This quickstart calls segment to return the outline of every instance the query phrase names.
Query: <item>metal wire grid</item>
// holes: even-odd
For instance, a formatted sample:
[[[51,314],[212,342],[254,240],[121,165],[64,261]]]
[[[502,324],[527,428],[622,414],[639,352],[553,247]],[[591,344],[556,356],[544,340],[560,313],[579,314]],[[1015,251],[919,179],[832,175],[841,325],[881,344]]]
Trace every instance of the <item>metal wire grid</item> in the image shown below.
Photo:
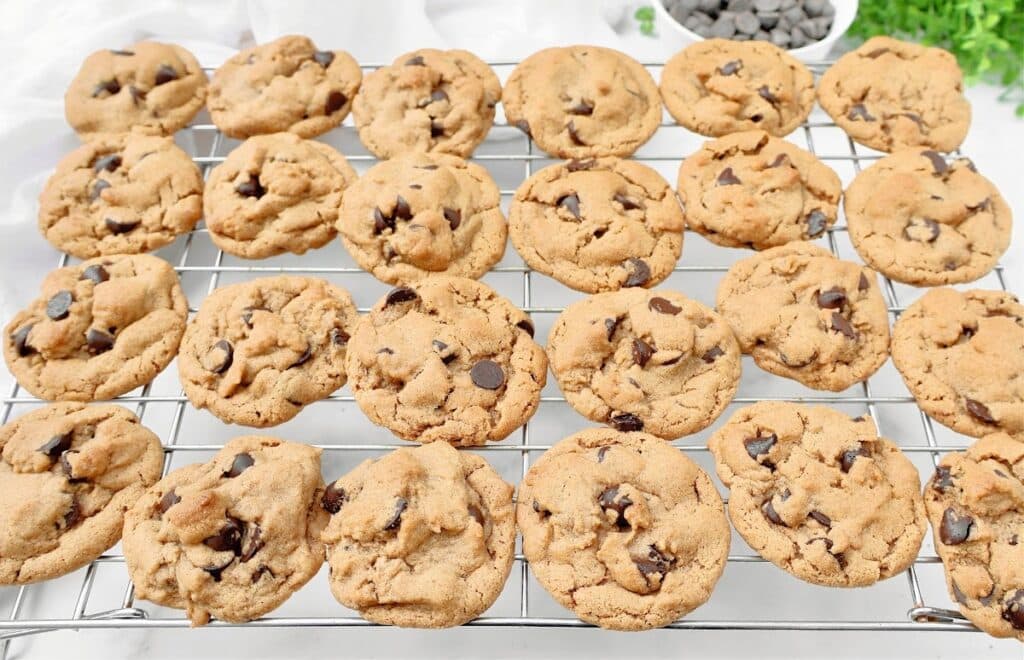
[[[6,659],[11,639],[54,630],[108,628],[128,629],[189,627],[189,621],[182,616],[157,618],[135,604],[133,584],[128,579],[120,607],[91,612],[89,604],[99,566],[124,563],[123,555],[106,553],[86,567],[69,617],[63,618],[27,619],[20,616],[29,592],[40,585],[19,586],[6,618],[0,618],[0,660]],[[941,562],[936,555],[921,553],[906,572],[910,601],[906,619],[880,620],[768,620],[764,619],[678,620],[667,627],[676,629],[735,630],[880,631],[978,631],[958,611],[926,605],[917,567]],[[207,295],[215,289],[223,273],[241,273],[262,276],[284,273],[348,275],[364,272],[356,267],[300,267],[252,265],[236,266],[224,265],[225,254],[217,249],[210,265],[191,265],[186,262],[197,240],[208,232],[201,226],[183,238],[183,251],[175,267],[178,273],[208,273]],[[221,444],[178,445],[179,435],[186,412],[192,409],[182,391],[176,396],[151,395],[151,383],[138,393],[119,397],[117,403],[134,404],[137,416],[144,421],[148,403],[162,403],[175,405],[165,447],[165,475],[176,453],[217,451]],[[517,551],[513,573],[519,572],[518,616],[484,616],[465,624],[471,626],[516,627],[588,627],[572,616],[547,617],[531,616],[529,566],[523,555]],[[833,405],[846,404],[862,405],[878,424],[878,404],[915,405],[912,396],[875,396],[870,382],[863,382],[860,395],[826,394],[793,397],[787,396],[736,397],[732,403],[745,404],[774,399]],[[374,625],[356,616],[268,617],[244,624],[231,624],[215,620],[208,625],[216,627],[317,627]],[[848,137],[846,153],[816,153],[812,129],[837,127],[832,121],[808,121],[801,127],[809,150],[823,161],[849,161],[858,173],[862,162],[878,159],[882,155],[864,152]],[[928,455],[934,466],[944,452],[967,448],[969,438],[956,445],[938,443],[932,420],[914,405],[924,434],[925,444],[900,444],[903,452]],[[473,449],[482,452],[511,452],[520,454],[520,479],[528,471],[531,454],[545,451],[552,445],[531,442],[529,423],[520,430],[518,443],[512,440]],[[550,161],[550,156],[535,152],[531,141],[524,138],[521,153],[477,154],[472,160],[521,162],[524,177],[531,176],[538,161]],[[525,266],[498,266],[493,272],[522,274],[523,310],[533,315],[558,314],[564,307],[535,305],[532,301],[533,272]],[[209,152],[192,156],[205,176],[226,156],[219,154],[225,140],[212,124],[194,124],[185,130],[213,136]],[[13,384],[9,395],[4,398],[0,424],[8,422],[13,406],[42,403]],[[388,452],[396,447],[392,444],[345,444],[317,445],[327,452]],[[905,308],[892,281],[883,277],[883,290],[891,318],[895,319]],[[676,265],[675,272],[726,272],[728,265]],[[768,562],[750,552],[728,556],[729,564]],[[833,254],[840,255],[836,235],[847,228],[838,224],[827,231],[827,243]],[[672,444],[688,453],[707,452],[706,444],[681,441]],[[644,155],[640,161],[678,161],[686,155]],[[334,394],[326,400],[350,405],[355,401],[351,395]],[[993,270],[1000,288],[1007,289],[1002,265]],[[541,396],[541,405],[566,402],[563,396]],[[372,155],[346,155],[350,161],[376,161]],[[827,68],[829,62],[810,65],[817,76]],[[513,67],[517,62],[490,62],[492,67]],[[69,264],[66,253],[58,259],[57,268]],[[662,67],[661,62],[644,63],[650,70]],[[365,71],[376,69],[382,64],[363,64]],[[515,189],[502,189],[502,196],[512,195]],[[327,605],[328,610],[337,608],[333,602]],[[661,126],[676,126],[670,120]],[[345,130],[352,130],[348,118]]]

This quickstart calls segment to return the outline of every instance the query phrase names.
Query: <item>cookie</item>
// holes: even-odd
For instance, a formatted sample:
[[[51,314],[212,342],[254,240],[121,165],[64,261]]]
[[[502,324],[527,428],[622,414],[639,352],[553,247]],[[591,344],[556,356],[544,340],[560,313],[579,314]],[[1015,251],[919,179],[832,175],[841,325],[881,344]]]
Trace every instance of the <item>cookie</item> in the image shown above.
[[[828,250],[806,242],[796,242],[764,251],[734,264],[720,283],[717,293],[717,309],[732,327],[742,351],[751,355],[758,366],[768,372],[795,380],[812,389],[841,391],[868,378],[886,361],[889,353],[889,330],[886,304],[879,289],[874,272],[857,264],[835,258]]]
[[[97,134],[119,133],[131,131],[151,135],[171,135],[188,124],[204,105],[207,92],[207,77],[193,54],[178,45],[146,41],[141,41],[123,50],[98,50],[86,58],[65,94],[65,115],[69,124],[82,138],[91,138]]]
[[[725,565],[730,543],[730,532],[719,494],[707,474],[678,449],[647,433],[622,433],[606,428],[588,429],[565,438],[543,454],[520,483],[516,509],[517,522],[523,536],[523,552],[540,584],[562,605],[572,610],[582,620],[608,629],[633,631],[663,627],[707,601]]]
[[[306,36],[288,35],[269,43],[244,50],[227,60],[214,74],[210,83],[207,105],[213,122],[225,135],[235,138],[286,131],[304,138],[311,138],[324,133],[339,125],[348,113],[363,76],[355,60],[345,50],[321,51]]]
[[[634,161],[610,158],[575,160],[546,167],[527,179],[517,190],[509,212],[509,232],[514,246],[529,267],[580,291],[593,292],[615,290],[625,286],[654,286],[670,275],[680,255],[683,239],[684,217],[677,198],[664,179],[654,170]]]
[[[354,328],[345,362],[351,388],[358,405],[374,423],[384,426],[401,438],[424,443],[443,441],[458,446],[482,445],[489,440],[501,440],[523,424],[535,413],[546,378],[547,361],[543,349],[533,341],[534,327],[528,315],[485,285],[470,279],[434,276],[388,292]]]
[[[164,457],[159,439],[125,408],[114,405],[86,406],[80,403],[57,403],[31,411],[0,428],[0,496],[5,504],[0,510],[0,585],[26,584],[62,576],[90,563],[120,540],[124,513],[160,476]]]
[[[148,383],[171,362],[177,352],[186,323],[188,304],[173,268],[165,261],[149,255],[117,255],[87,260],[83,263],[54,270],[42,281],[41,295],[14,316],[4,330],[4,355],[9,369],[21,387],[37,397],[48,400],[87,401],[113,398]]]
[[[400,56],[389,66],[381,67],[367,75],[353,104],[352,111],[360,139],[369,151],[383,159],[410,152],[442,152],[467,158],[485,138],[493,122],[496,104],[501,99],[501,86],[497,77],[487,64],[467,50],[420,49]]]
[[[922,147],[947,152],[956,149],[965,138],[971,121],[971,107],[963,94],[962,73],[953,55],[944,50],[901,41],[886,36],[878,36],[870,39],[854,50],[844,55],[822,75],[817,94],[820,105],[853,140],[876,150],[894,152],[901,149]]]
[[[609,424],[621,431],[644,431],[669,440],[701,430],[713,422],[732,399],[737,389],[741,371],[739,347],[726,321],[715,312],[673,291],[632,288],[594,295],[568,306],[555,322],[548,339],[547,351],[553,372],[568,403],[581,414],[594,421]]]
[[[1011,210],[994,185],[977,172],[972,162],[964,157],[948,164],[936,151],[915,149],[902,151],[885,157],[858,174],[846,191],[844,205],[851,242],[866,263],[892,279],[919,286],[968,282],[979,278],[993,268],[1010,243],[1012,219]]]
[[[336,235],[335,227],[343,193],[357,178],[356,173],[341,154],[328,145],[285,132],[251,137],[230,153],[224,161],[209,173],[204,200],[204,216],[213,244],[228,253],[250,259],[264,258],[287,252],[298,254],[323,246]]]
[[[173,471],[145,492],[125,515],[123,547],[127,570],[135,588],[135,596],[164,606],[185,610],[193,626],[205,625],[212,617],[235,624],[256,619],[278,607],[317,573],[323,561],[323,547],[319,538],[328,517],[319,504],[325,491],[320,471],[320,449],[269,437],[245,436],[232,439],[208,462],[191,464]]]
[[[521,129],[544,151],[559,158],[582,158],[600,156],[629,156],[651,137],[662,120],[661,101],[653,78],[641,64],[625,54],[616,50],[594,46],[579,45],[544,49],[523,60],[510,74],[503,93],[503,106],[508,123]]]
[[[1003,433],[994,433],[979,440],[964,452],[945,454],[925,489],[924,498],[933,533],[935,548],[944,565],[947,587],[952,599],[958,603],[961,613],[979,628],[996,637],[1013,637],[1024,643],[1024,574],[1020,571],[1024,563],[1024,443],[1016,441]]]
[[[178,236],[192,230],[202,215],[203,178],[190,157],[169,138],[130,133],[97,136],[62,159],[40,195],[39,227],[45,238],[58,249],[82,259],[104,255],[133,254],[152,251],[170,243]]]
[[[455,449],[446,443],[434,443],[414,448],[401,448],[375,460],[367,460],[326,488],[321,506],[333,516],[321,536],[327,548],[331,592],[342,605],[356,610],[366,620],[380,624],[422,628],[459,626],[485,612],[500,594],[511,569],[515,543],[515,523],[512,505],[512,488],[479,456]]]
[[[207,409],[224,422],[256,427],[274,426],[293,418],[305,405],[325,398],[346,383],[344,361],[348,342],[358,316],[348,292],[321,279],[284,275],[251,280],[219,288],[207,297],[185,331],[178,359],[179,376],[185,393],[196,408]]]
[[[360,267],[386,283],[405,284],[435,273],[474,278],[479,278],[501,259],[505,249],[507,228],[500,206],[500,190],[484,167],[444,154],[424,153],[396,157],[373,166],[348,188],[343,198],[337,227],[343,244]]]
[[[1005,292],[976,290],[961,292],[948,288],[932,289],[902,313],[894,326],[892,347],[893,361],[921,409],[936,420],[960,433],[976,437],[1002,431],[1024,440],[1024,342],[1024,306],[1011,294]]]
[[[666,108],[679,124],[702,135],[718,137],[741,131],[762,130],[776,137],[785,136],[797,128],[809,115],[814,103],[814,83],[812,74],[804,65],[785,51],[766,41],[744,42],[715,38],[697,42],[685,48],[669,60],[662,71],[660,89]]]
[[[836,173],[811,154],[782,139],[772,137],[764,131],[758,130],[732,134],[707,143],[681,164],[678,179],[679,195],[685,207],[687,226],[714,243],[727,247],[746,247],[761,250],[796,241],[804,241],[822,236],[836,221],[842,185]]]
[[[837,587],[864,587],[902,572],[913,563],[928,527],[918,471],[895,443],[878,435],[874,422],[868,417],[850,418],[836,410],[787,402],[760,402],[737,411],[708,441],[719,477],[730,490],[728,501],[729,515],[735,529],[758,554],[794,576],[814,584]]]

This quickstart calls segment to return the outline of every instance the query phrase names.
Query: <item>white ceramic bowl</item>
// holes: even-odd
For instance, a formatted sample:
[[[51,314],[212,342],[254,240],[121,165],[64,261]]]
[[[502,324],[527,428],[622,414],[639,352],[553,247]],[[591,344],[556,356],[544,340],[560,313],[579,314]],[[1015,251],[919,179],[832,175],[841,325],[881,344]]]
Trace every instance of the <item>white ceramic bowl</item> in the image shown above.
[[[831,0],[835,10],[833,23],[827,35],[821,40],[800,48],[788,49],[789,54],[804,62],[820,62],[826,59],[834,44],[848,29],[856,16],[859,0]],[[657,17],[658,30],[663,39],[676,41],[680,49],[695,42],[705,40],[700,35],[686,28],[674,19],[665,8],[661,0],[651,0]]]

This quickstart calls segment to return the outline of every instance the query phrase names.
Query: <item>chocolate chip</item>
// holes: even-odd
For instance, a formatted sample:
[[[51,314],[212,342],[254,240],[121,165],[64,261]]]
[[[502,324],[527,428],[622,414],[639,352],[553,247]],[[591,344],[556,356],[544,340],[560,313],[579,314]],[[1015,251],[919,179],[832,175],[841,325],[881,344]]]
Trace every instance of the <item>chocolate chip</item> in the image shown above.
[[[336,57],[333,51],[315,51],[313,55],[313,60],[325,68],[329,67]]]
[[[231,343],[224,339],[217,341],[211,349],[211,353],[215,352],[219,353],[217,361],[208,369],[214,373],[223,373],[229,369],[233,362],[233,347]]]
[[[721,75],[727,76],[736,74],[742,67],[742,60],[734,60],[725,63],[724,65],[716,69],[717,73]]]
[[[139,226],[140,220],[123,222],[115,220],[111,218],[105,218],[105,225],[113,234],[117,235],[127,233]]]
[[[676,315],[682,311],[680,307],[676,306],[667,299],[660,297],[654,297],[649,300],[648,305],[650,310],[663,314],[672,315]]]
[[[813,510],[809,512],[808,516],[827,528],[831,528],[831,519],[827,516],[819,511]]]
[[[439,340],[433,340],[431,345],[440,352],[444,351],[448,348],[448,344],[445,343]]]
[[[567,209],[577,220],[581,219],[579,200],[577,193],[571,193],[571,194],[559,197],[556,202],[557,206]]]
[[[89,329],[86,334],[86,339],[87,347],[92,354],[99,354],[105,352],[113,348],[114,344],[114,337],[104,331],[96,329]]]
[[[860,119],[866,121],[876,121],[876,118],[870,114],[866,107],[862,104],[859,103],[852,106],[848,112],[847,117],[850,121]]]
[[[430,136],[433,138],[444,136],[445,130],[443,124],[436,120],[432,120],[430,126]]]
[[[947,545],[959,545],[966,541],[969,536],[974,520],[971,516],[959,514],[951,508],[947,508],[943,515],[939,531],[940,540]]]
[[[517,322],[516,327],[521,329],[527,333],[531,338],[534,337],[535,330],[532,322],[528,319],[525,319]]]
[[[648,555],[646,559],[634,559],[634,562],[640,572],[645,578],[650,575],[657,575],[662,579],[671,570],[675,563],[675,559],[661,553],[654,545],[650,545]]]
[[[166,512],[176,504],[182,500],[176,493],[173,488],[166,493],[164,495],[160,500],[158,508],[161,515],[165,514]]]
[[[209,574],[216,583],[221,581],[222,572],[234,562],[235,557],[232,556],[223,564],[219,566],[203,567],[202,570]]]
[[[716,181],[716,185],[720,186],[733,185],[737,185],[742,183],[740,179],[735,176],[731,167],[726,167],[719,175]]]
[[[987,406],[978,401],[969,398],[965,398],[965,406],[970,415],[982,422],[988,424],[996,424],[997,420],[993,417],[991,412]]]
[[[784,521],[778,514],[774,508],[774,507],[770,498],[762,503],[761,509],[764,516],[772,523],[780,525],[785,525]]]
[[[914,113],[910,112],[905,112],[900,115],[909,119],[915,123],[922,132],[926,132],[923,120],[920,116]]]
[[[574,172],[592,169],[596,164],[596,160],[592,158],[584,160],[580,160],[574,159],[569,161],[566,166],[567,172]]]
[[[129,85],[129,93],[132,99],[134,105],[139,106],[146,98],[147,92],[139,88],[134,85]]]
[[[944,466],[937,466],[931,484],[932,488],[940,493],[944,493],[947,489],[953,485],[953,481],[950,469]]]
[[[235,189],[238,194],[244,197],[254,197],[258,199],[262,197],[266,192],[265,188],[261,185],[257,174],[250,174],[249,179],[237,185]]]
[[[606,334],[608,341],[611,341],[614,334],[621,320],[622,319],[618,317],[614,319],[609,318],[604,320],[605,330],[606,328]]]
[[[582,141],[577,132],[573,120],[571,120],[567,123],[566,128],[573,143],[580,146],[585,146],[586,143]]]
[[[944,158],[937,152],[933,150],[926,150],[921,152],[921,155],[927,158],[931,163],[936,174],[943,174],[948,170],[948,166]]]
[[[64,452],[70,449],[73,437],[73,430],[61,435],[53,436],[36,450],[44,454],[51,459],[56,459]]]
[[[828,218],[820,209],[815,209],[810,212],[806,218],[808,229],[808,238],[816,238],[822,235],[826,231]]]
[[[724,351],[718,346],[715,346],[710,349],[704,353],[701,358],[704,362],[710,364],[714,362],[720,356],[724,355]]]
[[[757,461],[758,457],[768,455],[769,451],[777,442],[777,437],[774,433],[767,436],[759,436],[744,439],[743,443],[747,453],[753,460]]]
[[[617,192],[612,199],[622,205],[624,210],[628,210],[643,209],[644,207],[639,203]]]
[[[634,362],[643,368],[653,355],[654,349],[647,343],[640,339],[634,339],[632,343],[632,353]]]
[[[976,204],[972,205],[970,204],[966,205],[966,208],[973,213],[982,210],[988,210],[991,206],[991,198],[987,197],[982,200]]]
[[[157,70],[154,81],[156,86],[162,85],[178,79],[180,74],[172,67],[162,63]]]
[[[396,530],[400,527],[402,515],[406,509],[408,504],[404,498],[399,497],[395,504],[394,511],[385,525],[384,529],[390,531]]]
[[[490,360],[480,360],[471,368],[470,375],[473,383],[478,387],[489,390],[496,390],[504,384],[505,380],[505,375],[501,367],[496,363]]]
[[[64,517],[64,529],[68,529],[78,524],[83,518],[80,506],[76,498],[73,495],[70,507]]]
[[[1008,598],[1004,602],[1001,618],[1010,623],[1011,627],[1017,630],[1024,630],[1024,589],[1018,589],[1009,594]]]
[[[604,490],[598,497],[598,502],[601,508],[605,511],[613,510],[616,514],[615,525],[620,529],[629,529],[630,525],[624,515],[625,510],[633,503],[628,496],[619,496],[618,487],[611,487]]]
[[[861,444],[857,449],[844,451],[840,457],[840,466],[842,472],[847,473],[851,470],[855,462],[858,457],[869,457],[871,454],[870,449],[863,444]]]
[[[243,452],[236,455],[233,460],[231,467],[221,475],[225,478],[233,478],[237,477],[250,467],[254,465],[254,460],[252,456],[245,452]]]
[[[534,512],[538,513],[541,519],[545,519],[551,516],[551,511],[548,510],[540,506],[540,504],[534,499],[532,503],[532,508]]]
[[[324,510],[331,514],[336,514],[349,499],[344,489],[338,486],[337,482],[333,482],[326,487],[321,499],[321,505]]]
[[[100,179],[96,181],[90,194],[90,201],[94,201],[100,197],[103,190],[111,187],[111,184],[105,180]]]
[[[588,116],[592,115],[594,108],[593,104],[586,100],[581,100],[581,101],[569,109],[567,113],[575,115]]]
[[[329,115],[341,109],[345,105],[348,100],[346,95],[339,91],[335,90],[330,92],[326,100],[325,107],[325,114]]]
[[[780,99],[774,95],[771,91],[766,85],[762,85],[757,91],[759,96],[764,99],[768,102],[773,105],[779,103]]]
[[[844,289],[840,287],[833,287],[827,290],[819,292],[817,299],[817,303],[819,307],[827,309],[840,309],[847,301],[847,297]]]
[[[768,164],[767,168],[777,168],[783,165],[788,163],[788,158],[787,154],[783,153],[776,156],[776,157],[772,162]]]
[[[230,551],[236,556],[240,554],[241,550],[242,532],[243,532],[241,522],[235,518],[227,517],[224,524],[216,534],[203,539],[202,543],[216,552],[225,552]]]
[[[415,56],[407,60],[403,63],[407,66],[425,66],[425,62],[423,56]]]
[[[106,92],[110,95],[115,95],[120,91],[121,87],[119,82],[115,79],[102,81],[96,85],[92,93],[92,97],[97,97],[104,92]]]
[[[241,547],[240,561],[244,563],[250,561],[264,546],[264,542],[262,539],[262,530],[258,524],[253,523],[246,526],[246,532]]]
[[[461,225],[461,210],[445,207],[442,212],[445,219],[447,220],[452,231],[456,230]]]
[[[104,170],[111,172],[116,171],[122,164],[122,157],[118,154],[109,154],[98,158],[94,161],[93,166],[94,171],[98,173]]]
[[[374,234],[378,235],[386,229],[390,229],[394,232],[396,225],[394,219],[388,216],[385,216],[379,208],[375,207],[373,212],[374,226]]]
[[[477,505],[470,504],[468,507],[468,514],[482,527],[484,526],[486,521],[483,513]]]
[[[378,354],[394,354],[394,350],[390,348],[386,347],[382,348],[377,351]]]
[[[858,338],[858,334],[850,322],[839,312],[833,312],[831,318],[831,329],[838,332],[851,340],[855,340]]]
[[[287,368],[289,369],[298,367],[307,362],[311,358],[313,354],[313,350],[312,345],[307,342],[307,346],[303,353]]]
[[[116,50],[112,49],[108,52],[116,56],[132,56],[135,54],[133,51],[123,50]]]
[[[631,257],[626,262],[633,267],[623,286],[628,287],[633,287],[642,286],[648,282],[651,276],[650,269],[646,262],[640,259]]]
[[[628,413],[612,414],[609,419],[612,426],[617,430],[623,432],[641,431],[644,425],[642,420],[636,414]]]
[[[398,287],[389,292],[385,300],[385,307],[388,306],[410,301],[415,300],[419,298],[418,294],[412,289],[407,287]]]
[[[517,120],[514,124],[516,128],[517,128],[527,135],[527,136],[532,138],[531,131],[528,122],[524,119],[520,119],[522,120]]]
[[[59,461],[62,471],[68,479],[69,483],[79,483],[88,480],[83,478],[75,478],[73,475],[73,467],[71,464],[69,459],[70,455],[81,453],[74,450],[67,450],[60,453],[59,457]]]
[[[36,352],[34,348],[28,344],[28,336],[34,324],[29,324],[20,328],[11,334],[11,339],[19,356],[24,357]]]
[[[862,291],[866,291],[870,288],[870,284],[869,280],[865,274],[861,272],[858,284],[858,290]]]
[[[597,461],[600,463],[604,461],[606,455],[610,448],[607,446],[603,446],[598,450],[597,455]]]
[[[431,102],[435,102],[448,101],[449,97],[445,91],[441,89],[436,89],[431,92],[430,99]]]
[[[71,291],[67,290],[61,290],[49,299],[46,305],[46,316],[52,320],[61,320],[68,317],[71,304],[74,300]]]

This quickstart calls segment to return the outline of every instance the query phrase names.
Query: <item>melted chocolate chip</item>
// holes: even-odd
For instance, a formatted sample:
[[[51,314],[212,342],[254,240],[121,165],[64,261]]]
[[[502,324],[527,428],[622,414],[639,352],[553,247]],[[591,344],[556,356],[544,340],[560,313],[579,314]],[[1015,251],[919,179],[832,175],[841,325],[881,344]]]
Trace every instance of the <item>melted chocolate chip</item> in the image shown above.
[[[808,226],[808,238],[816,238],[822,235],[827,228],[828,217],[819,209],[813,209],[808,215],[805,220]]]
[[[107,351],[113,348],[114,344],[114,337],[104,331],[90,328],[86,334],[86,342],[88,350],[94,354],[99,354]]]
[[[614,511],[616,514],[615,525],[621,530],[630,528],[630,524],[626,519],[624,515],[626,509],[634,503],[626,496],[619,496],[618,487],[611,487],[604,490],[598,497],[598,502],[601,508],[605,511]]]
[[[176,493],[174,489],[172,488],[161,498],[158,507],[159,513],[163,515],[176,504],[182,500]]]
[[[180,74],[172,67],[162,63],[157,70],[154,81],[155,86],[159,86],[178,79]]]
[[[238,194],[244,197],[254,197],[258,199],[262,197],[266,192],[265,188],[261,185],[257,174],[250,174],[249,179],[237,185],[235,189]]]
[[[79,504],[76,498],[73,495],[70,506],[64,517],[64,529],[70,529],[79,523],[83,518],[82,512]]]
[[[847,297],[844,289],[840,287],[833,287],[827,290],[819,292],[817,299],[817,303],[820,308],[829,309],[840,309],[847,301]]]
[[[209,574],[215,582],[220,582],[222,578],[222,572],[234,562],[235,557],[233,556],[228,558],[226,562],[219,566],[203,567],[202,570]]]
[[[940,541],[947,545],[959,545],[966,541],[969,536],[974,520],[971,516],[959,514],[951,508],[947,508],[943,515],[939,530]]]
[[[405,61],[405,66],[426,66],[424,59],[422,56],[417,55]]]
[[[331,341],[334,345],[341,346],[347,345],[350,338],[350,334],[341,329],[335,328],[330,331],[330,337]]]
[[[418,299],[419,297],[417,293],[412,289],[407,287],[398,287],[389,292],[385,300],[385,307]]]
[[[556,202],[557,206],[564,208],[570,212],[577,220],[581,219],[579,200],[577,193],[573,193],[558,198]]]
[[[623,432],[641,431],[644,425],[642,420],[636,414],[628,413],[612,414],[609,419],[612,426],[617,430]]]
[[[626,262],[633,268],[622,286],[629,287],[633,287],[642,286],[650,280],[651,273],[648,264],[642,260],[637,258],[631,257]]]
[[[774,508],[774,507],[770,498],[762,503],[761,509],[764,516],[772,523],[780,525],[785,525],[784,521],[778,514]]]
[[[716,68],[717,73],[721,75],[727,76],[736,74],[742,67],[742,60],[727,61],[723,66]]]
[[[400,527],[402,515],[406,509],[408,504],[404,498],[399,497],[396,501],[392,515],[385,524],[384,529],[390,531],[396,530]]]
[[[632,354],[634,362],[641,367],[644,367],[653,355],[654,349],[647,343],[640,339],[634,339],[632,343]]]
[[[496,390],[504,384],[505,380],[505,375],[501,367],[496,363],[490,360],[479,360],[471,369],[470,374],[472,382],[478,387],[489,390]]]
[[[1009,594],[1004,602],[1001,617],[1006,621],[1016,630],[1024,630],[1024,589],[1018,589]]]
[[[105,225],[113,234],[117,235],[130,232],[140,225],[140,220],[124,222],[115,220],[111,218],[104,218]]]
[[[933,489],[940,493],[944,493],[947,489],[953,485],[953,481],[950,469],[944,466],[937,466],[931,484]]]
[[[46,316],[52,320],[61,320],[68,317],[70,308],[74,300],[71,291],[67,290],[61,290],[49,299],[46,305]]]
[[[675,305],[665,298],[659,297],[654,297],[649,300],[648,305],[649,309],[662,314],[671,315],[676,315],[682,311],[681,308]]]
[[[331,514],[337,513],[348,499],[347,495],[343,488],[339,487],[336,482],[331,482],[326,488],[321,498],[321,507],[326,511]]]
[[[21,358],[36,352],[34,348],[28,344],[28,336],[34,324],[29,324],[20,328],[11,334],[11,339],[17,352]]]
[[[325,105],[325,114],[330,115],[344,107],[348,100],[347,96],[341,92],[334,90],[328,96]]]
[[[574,172],[592,169],[596,164],[596,160],[592,158],[584,160],[580,160],[574,159],[569,161],[566,166],[567,172]]]
[[[430,124],[430,137],[434,138],[444,136],[446,132],[442,123],[436,120],[432,120]]]
[[[771,104],[775,105],[779,103],[780,99],[774,95],[771,91],[766,85],[762,85],[757,91],[759,96]]]
[[[948,165],[942,155],[933,150],[926,150],[921,152],[921,155],[927,158],[931,163],[935,173],[940,175],[945,173],[948,169]]]
[[[858,334],[850,322],[839,312],[833,312],[831,316],[831,329],[843,335],[849,339],[854,340],[858,339]]]
[[[780,167],[785,164],[787,164],[789,160],[787,154],[783,153],[777,155],[773,161],[767,165],[768,168],[776,168]]]
[[[644,207],[638,202],[634,201],[634,200],[619,193],[616,193],[612,199],[622,205],[623,209],[627,211],[630,210],[643,209]]]
[[[445,207],[442,212],[444,217],[448,222],[451,230],[454,231],[460,226],[462,217],[461,210]]]
[[[870,283],[868,277],[863,273],[861,273],[858,284],[858,290],[863,291],[867,291],[870,287]]]
[[[252,523],[246,526],[246,530],[241,547],[240,561],[244,563],[250,561],[264,546],[264,542],[262,539],[262,530],[258,524]]]
[[[743,443],[747,453],[753,460],[757,461],[758,457],[768,455],[769,451],[777,442],[777,437],[774,433],[767,436],[759,436],[744,439]],[[767,461],[764,465],[772,467]]]
[[[254,460],[250,454],[244,452],[236,455],[233,460],[231,467],[221,475],[225,478],[235,478],[241,474],[250,467],[254,465]]]
[[[203,539],[202,543],[211,549],[217,552],[231,552],[236,556],[240,554],[243,529],[241,521],[234,518],[228,517],[222,527],[216,534]]]
[[[528,319],[524,319],[516,323],[516,327],[522,330],[528,334],[531,338],[534,337],[535,330],[532,322]]]
[[[831,519],[820,511],[813,510],[809,512],[808,516],[823,526],[830,528],[831,526]]]
[[[582,100],[568,110],[569,114],[584,116],[591,116],[595,106],[590,102],[582,98]]]
[[[876,121],[876,118],[870,114],[866,107],[862,104],[859,103],[852,106],[848,112],[847,118],[851,120],[858,120],[858,119],[870,122]]]
[[[315,62],[326,68],[335,60],[335,54],[331,51],[315,51],[312,57]]]
[[[973,213],[983,210],[988,210],[991,206],[991,198],[987,197],[974,205],[966,204],[966,208]]]
[[[122,157],[118,154],[107,154],[96,159],[93,164],[93,168],[96,173],[103,171],[114,172],[122,165]]]
[[[108,80],[99,82],[95,87],[92,93],[92,97],[99,97],[103,92],[107,92],[110,95],[115,95],[120,91],[121,87],[119,82],[115,79]]]
[[[614,334],[622,318],[618,318],[612,319],[609,318],[604,320],[605,330],[606,328],[606,334],[608,341],[611,341]]]
[[[100,179],[96,181],[90,194],[90,201],[94,201],[100,197],[103,190],[111,187],[111,184],[105,180]]]
[[[389,216],[385,216],[381,210],[377,207],[375,207],[373,212],[374,226],[374,234],[378,235],[387,229],[395,230],[396,224],[394,218]]]
[[[987,424],[996,424],[997,420],[993,417],[991,412],[987,406],[978,401],[969,398],[965,398],[965,406],[969,414],[976,419]]]
[[[61,435],[53,436],[36,450],[44,454],[51,459],[56,459],[64,452],[70,449],[73,437],[73,430]]]
[[[650,545],[647,558],[641,559],[634,559],[634,562],[640,572],[645,578],[654,575],[658,576],[659,581],[671,570],[675,563],[675,558],[670,557],[661,553],[654,545]]]
[[[606,455],[610,448],[607,446],[603,446],[598,450],[597,455],[597,459],[598,463],[602,463],[604,460]]]
[[[734,185],[738,185],[742,183],[740,179],[735,175],[731,167],[727,167],[721,171],[716,180],[716,185],[721,186]]]
[[[527,135],[527,136],[532,138],[531,131],[528,122],[524,119],[520,119],[522,120],[517,120],[514,124],[516,128],[517,128]]]
[[[74,470],[70,462],[70,455],[81,453],[74,450],[68,450],[60,453],[59,461],[62,471],[68,479],[69,483],[80,483],[88,480],[83,478],[75,478],[73,475]]]
[[[570,120],[566,125],[566,129],[573,143],[580,146],[584,146],[586,143],[582,141],[578,134],[574,124],[574,120]]]
[[[701,358],[704,362],[710,364],[714,362],[720,356],[724,355],[724,351],[718,346],[715,346],[710,349],[704,353]]]
[[[857,449],[844,451],[839,458],[841,471],[847,473],[851,470],[855,462],[858,457],[869,457],[871,453],[869,448],[862,443]]]
[[[208,369],[214,373],[223,373],[229,369],[233,362],[233,347],[231,343],[225,339],[221,339],[215,343],[211,351],[215,351],[219,353],[218,360]]]
[[[303,353],[287,368],[289,369],[298,367],[309,361],[313,355],[313,350],[312,345],[307,342],[307,346]]]

